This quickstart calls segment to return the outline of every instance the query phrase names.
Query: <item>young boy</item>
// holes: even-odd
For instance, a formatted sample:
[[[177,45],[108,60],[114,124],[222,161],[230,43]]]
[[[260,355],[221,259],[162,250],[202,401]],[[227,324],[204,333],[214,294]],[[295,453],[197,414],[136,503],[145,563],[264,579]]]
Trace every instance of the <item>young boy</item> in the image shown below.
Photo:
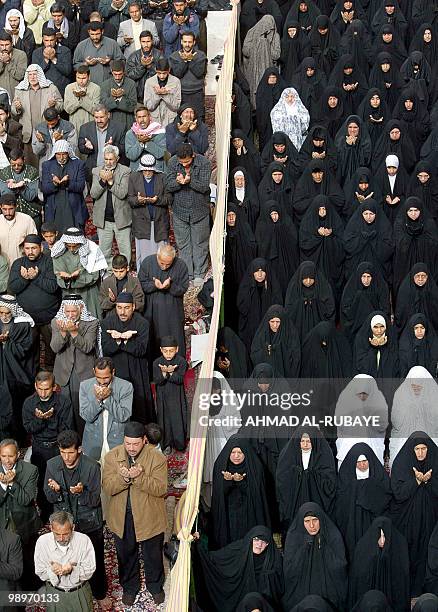
[[[50,255],[50,252],[53,246],[58,239],[59,236],[55,224],[52,222],[44,222],[41,227],[41,235],[44,241],[43,244],[43,253]]]
[[[165,453],[169,454],[172,448],[182,452],[185,448],[187,435],[187,404],[183,381],[188,367],[187,361],[178,354],[178,346],[176,340],[170,336],[161,338],[160,347],[162,355],[153,362],[153,380],[156,385],[156,401],[158,422],[163,432],[163,438],[162,447]]]
[[[112,273],[103,280],[100,287],[99,298],[101,308],[104,317],[115,308],[116,298],[120,292],[125,291],[132,293],[134,300],[136,312],[142,313],[144,309],[144,294],[139,281],[137,278],[129,274],[129,267],[127,259],[124,255],[115,255],[112,260]]]
[[[160,443],[161,443],[163,437],[161,427],[156,423],[152,422],[145,425],[146,437],[149,445],[154,446],[157,452],[161,452],[161,447]]]

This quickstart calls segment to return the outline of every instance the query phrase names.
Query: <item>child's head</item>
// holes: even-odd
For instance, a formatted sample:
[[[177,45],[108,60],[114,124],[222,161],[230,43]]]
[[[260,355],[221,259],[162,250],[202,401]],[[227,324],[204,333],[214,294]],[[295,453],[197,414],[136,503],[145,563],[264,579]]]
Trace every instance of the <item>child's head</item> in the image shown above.
[[[172,360],[178,351],[178,346],[177,342],[174,337],[171,336],[161,337],[160,345],[160,349],[162,354],[164,358],[168,361]]]
[[[52,222],[44,222],[41,227],[41,234],[43,238],[50,248],[57,241],[58,237],[58,233],[55,224]]]
[[[119,254],[113,257],[112,262],[112,267],[113,273],[117,280],[122,280],[127,274],[129,270],[129,265],[127,259],[124,255]]]
[[[162,431],[159,425],[155,423],[150,423],[145,426],[146,436],[149,444],[157,446],[161,442],[162,438]]]

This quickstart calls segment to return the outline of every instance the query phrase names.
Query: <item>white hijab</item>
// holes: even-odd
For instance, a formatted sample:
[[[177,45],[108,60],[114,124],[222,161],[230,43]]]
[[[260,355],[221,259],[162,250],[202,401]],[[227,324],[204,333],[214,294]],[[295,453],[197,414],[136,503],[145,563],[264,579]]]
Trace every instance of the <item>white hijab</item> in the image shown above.
[[[306,137],[310,120],[310,116],[308,111],[301,100],[297,91],[290,87],[283,90],[279,101],[273,108],[270,113],[272,128],[273,132],[283,132],[288,136],[298,151],[299,151]],[[293,103],[289,104],[285,99],[289,94],[293,94],[295,98]]]

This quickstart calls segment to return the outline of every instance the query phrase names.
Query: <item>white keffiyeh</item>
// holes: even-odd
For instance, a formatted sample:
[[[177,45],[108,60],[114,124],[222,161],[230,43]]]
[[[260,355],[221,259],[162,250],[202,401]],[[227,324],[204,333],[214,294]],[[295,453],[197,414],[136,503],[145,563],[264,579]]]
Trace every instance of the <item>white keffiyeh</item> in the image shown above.
[[[17,301],[14,296],[8,294],[0,295],[0,307],[6,308],[10,310],[12,315],[13,321],[15,323],[29,323],[32,328],[34,325],[34,321],[30,315],[24,311]]]

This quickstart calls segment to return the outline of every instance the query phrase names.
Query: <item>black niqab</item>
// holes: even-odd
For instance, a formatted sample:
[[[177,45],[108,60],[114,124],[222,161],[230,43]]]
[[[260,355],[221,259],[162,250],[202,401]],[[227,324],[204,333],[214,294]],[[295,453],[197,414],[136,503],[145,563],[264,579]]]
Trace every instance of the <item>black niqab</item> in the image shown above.
[[[437,378],[438,374],[438,340],[436,332],[425,315],[421,313],[417,313],[412,316],[407,323],[401,335],[399,342],[400,374],[402,377],[406,377],[410,369],[415,366],[422,366],[429,371],[431,375]],[[425,336],[421,339],[416,337],[414,331],[414,327],[420,324],[425,328]]]
[[[226,379],[245,379],[249,373],[249,357],[245,345],[236,333],[230,327],[223,327],[219,329],[217,336],[217,349],[218,353],[216,359],[215,367]],[[230,362],[229,368],[226,370],[221,369],[217,364],[218,357],[227,358]]]

